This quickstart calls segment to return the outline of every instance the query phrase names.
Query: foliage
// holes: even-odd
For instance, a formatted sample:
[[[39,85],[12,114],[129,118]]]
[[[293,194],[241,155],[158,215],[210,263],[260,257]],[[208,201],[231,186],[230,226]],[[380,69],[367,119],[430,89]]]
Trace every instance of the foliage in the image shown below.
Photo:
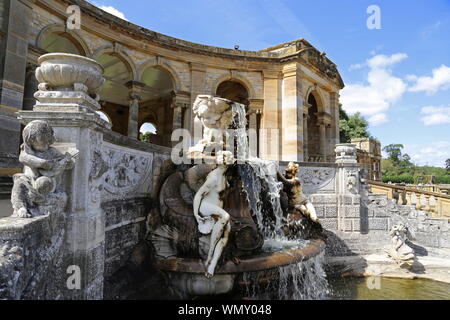
[[[339,105],[339,115],[340,143],[350,143],[352,138],[367,138],[371,135],[368,131],[368,122],[363,118],[359,112],[354,114],[355,115],[350,116],[343,110],[342,105]]]
[[[149,132],[144,132],[146,133],[140,133],[139,136],[139,140],[145,142],[150,142],[150,138],[153,133]]]
[[[414,184],[423,181],[424,184],[429,181],[431,176],[434,178],[434,183],[439,184],[450,184],[450,176],[445,168],[434,167],[430,166],[415,166],[410,160],[409,156],[406,154],[402,155],[401,153],[398,155],[399,161],[397,162],[390,158],[384,159],[381,162],[382,181],[385,182]]]
[[[401,160],[405,160],[402,156],[402,150],[404,146],[401,144],[391,144],[384,147],[383,146],[383,151],[385,151],[388,155],[388,159],[390,159],[394,164],[399,165]]]
[[[447,171],[447,173],[449,173],[450,175],[450,158],[446,160],[445,163]]]

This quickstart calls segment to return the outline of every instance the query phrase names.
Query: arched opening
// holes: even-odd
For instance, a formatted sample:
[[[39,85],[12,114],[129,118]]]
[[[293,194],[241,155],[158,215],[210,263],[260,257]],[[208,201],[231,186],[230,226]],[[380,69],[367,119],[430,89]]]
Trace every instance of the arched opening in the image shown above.
[[[155,144],[159,144],[158,141],[157,128],[155,124],[151,122],[145,122],[140,126],[139,135],[139,140],[141,141]]]
[[[320,161],[321,157],[322,157],[321,152],[321,143],[319,125],[318,114],[319,110],[317,101],[313,93],[310,93],[307,100],[308,106],[307,132],[307,151],[309,161]]]
[[[132,80],[132,75],[131,70],[127,63],[117,55],[110,53],[102,53],[96,60],[103,66],[105,82],[98,93],[99,93],[101,100],[100,102],[103,110],[109,117],[112,123],[112,130],[127,136],[128,130],[129,93],[129,89],[126,84]]]
[[[85,56],[86,52],[84,51],[82,46],[68,33],[64,32],[50,32],[44,35],[40,41],[41,48],[49,53],[58,52],[75,54]]]
[[[221,82],[217,88],[216,93],[219,96],[236,102],[241,103],[247,106],[249,105],[249,95],[248,91],[240,82],[228,80],[228,81]]]
[[[260,137],[259,132],[261,119],[261,115],[254,110],[249,110],[250,101],[249,98],[249,92],[247,88],[241,83],[237,81],[228,80],[220,83],[216,91],[216,95],[245,105],[246,109],[247,127],[246,127],[249,139],[249,143],[250,153],[251,156],[259,156],[260,153],[259,146]]]
[[[108,114],[103,111],[96,111],[96,112],[100,117],[100,118],[104,120],[112,125],[112,122]]]
[[[155,133],[148,136],[145,141],[164,146],[171,146],[171,136],[173,129],[173,115],[174,111],[171,105],[174,103],[175,93],[174,79],[168,71],[160,67],[146,67],[141,75],[141,81],[144,86],[141,89],[141,100],[139,112],[139,124],[142,129],[146,123],[152,124],[155,129]]]

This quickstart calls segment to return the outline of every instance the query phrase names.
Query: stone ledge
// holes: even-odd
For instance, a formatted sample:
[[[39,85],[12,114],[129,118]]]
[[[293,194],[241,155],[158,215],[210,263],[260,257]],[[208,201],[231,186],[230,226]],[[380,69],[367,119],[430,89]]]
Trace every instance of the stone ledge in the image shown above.
[[[426,257],[418,256],[417,259],[418,263],[423,267],[423,271],[410,271],[401,268],[385,254],[375,254],[359,256],[348,256],[326,257],[325,264],[332,268],[343,276],[373,276],[388,277],[410,279],[428,279],[448,283],[450,283],[450,259],[444,258],[432,257],[424,256]]]

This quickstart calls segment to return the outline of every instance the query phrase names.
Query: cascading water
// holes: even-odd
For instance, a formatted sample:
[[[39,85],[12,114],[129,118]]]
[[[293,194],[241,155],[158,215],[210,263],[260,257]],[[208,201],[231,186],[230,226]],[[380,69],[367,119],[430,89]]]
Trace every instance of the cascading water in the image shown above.
[[[237,156],[237,160],[244,160],[248,158],[249,149],[247,136],[246,129],[247,122],[246,115],[245,106],[242,104],[233,103],[232,107],[232,111],[233,117],[232,125],[234,129],[234,137],[236,142]]]
[[[263,273],[244,273],[242,276],[242,281],[245,285],[244,295],[248,298],[261,299],[267,300],[271,299],[284,300],[313,300],[326,299],[330,291],[325,272],[322,267],[324,258],[324,252],[305,261],[301,261],[297,263],[280,267],[274,270],[269,270]]]
[[[305,240],[292,241],[285,238],[281,229],[285,220],[280,202],[280,192],[282,188],[282,183],[278,181],[277,176],[278,164],[274,161],[248,157],[248,142],[246,130],[246,121],[244,105],[239,104],[233,104],[233,126],[235,130],[234,135],[236,143],[238,159],[246,161],[238,167],[238,172],[243,183],[243,189],[247,196],[247,200],[254,216],[259,229],[263,231],[265,238],[265,243],[262,251],[269,252],[279,250],[304,247],[309,243]],[[246,296],[262,299],[324,299],[328,292],[328,284],[325,273],[322,267],[324,256],[323,251],[321,254],[304,261],[259,273],[244,273],[241,280],[245,285]]]

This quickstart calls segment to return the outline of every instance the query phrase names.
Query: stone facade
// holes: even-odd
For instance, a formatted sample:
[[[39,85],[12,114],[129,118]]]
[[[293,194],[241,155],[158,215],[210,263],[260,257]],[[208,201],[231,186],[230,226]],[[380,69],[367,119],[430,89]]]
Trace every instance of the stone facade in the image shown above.
[[[35,103],[33,95],[37,88],[37,82],[33,75],[39,56],[47,52],[60,52],[73,53],[92,58],[103,65],[108,80],[100,91],[102,110],[112,123],[112,130],[137,139],[141,125],[148,122],[155,126],[157,133],[149,138],[154,144],[171,147],[170,137],[173,130],[180,127],[190,130],[194,134],[193,116],[189,107],[198,94],[220,94],[225,98],[243,96],[248,109],[249,127],[258,130],[256,153],[263,158],[291,161],[332,161],[334,144],[338,142],[338,96],[343,84],[335,65],[326,57],[305,40],[297,40],[255,52],[212,47],[188,42],[163,35],[134,25],[109,14],[82,0],[40,0],[36,1],[8,0],[2,3],[0,12],[2,20],[0,31],[1,45],[6,53],[0,60],[2,84],[0,88],[0,131],[11,138],[0,143],[0,174],[10,174],[19,171],[20,165],[17,161],[20,132],[20,125],[13,112],[20,110],[30,110]],[[69,5],[77,5],[81,10],[81,28],[73,30],[67,27],[70,14],[66,12]],[[242,91],[219,92],[219,86],[227,81],[238,84]],[[308,153],[307,142],[309,136],[310,146],[317,145],[318,149]],[[314,106],[309,105],[310,97],[314,97]]]
[[[357,149],[357,162],[362,164],[362,168],[366,171],[368,180],[381,181],[381,161],[382,157],[381,152],[381,145],[379,141],[375,139],[369,138],[360,138],[358,139],[352,139],[351,143],[356,145]]]

